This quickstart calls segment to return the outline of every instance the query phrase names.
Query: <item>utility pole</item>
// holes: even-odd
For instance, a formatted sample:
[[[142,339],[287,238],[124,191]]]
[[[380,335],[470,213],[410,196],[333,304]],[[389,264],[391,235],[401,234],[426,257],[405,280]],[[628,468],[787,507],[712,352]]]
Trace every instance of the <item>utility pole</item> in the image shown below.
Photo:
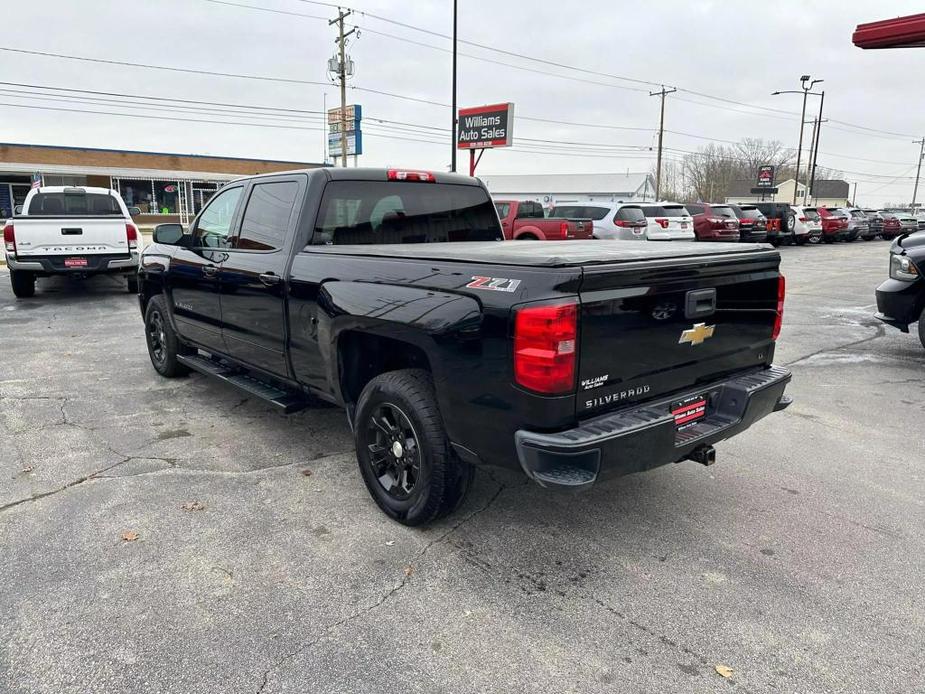
[[[658,138],[657,165],[655,195],[655,202],[659,200],[660,193],[661,173],[662,156],[665,106],[665,99],[666,95],[677,91],[676,87],[667,91],[663,84],[661,90],[657,92],[650,92],[649,96],[660,96],[660,120]]]
[[[338,37],[336,41],[338,45],[339,58],[338,63],[338,77],[340,84],[340,93],[341,99],[340,116],[341,163],[342,167],[348,167],[347,154],[347,131],[346,94],[347,64],[345,51],[346,39],[356,31],[356,27],[345,33],[344,28],[344,20],[352,14],[352,10],[344,11],[338,8],[338,18],[329,21],[329,25],[338,24]]]
[[[917,171],[911,207],[914,214],[914,212],[917,196],[923,156],[925,156],[925,136],[921,139],[912,142],[920,144],[920,154],[918,160]]]
[[[852,201],[852,207],[857,207],[857,189],[858,183],[856,180],[853,185],[854,186],[853,190]]]
[[[453,35],[452,58],[452,102],[451,106],[452,110],[451,119],[451,163],[450,172],[456,172],[457,168],[457,144],[456,140],[457,124],[457,0],[453,0]]]
[[[813,151],[814,150],[817,132],[819,125],[818,118],[813,118],[813,126],[810,144],[810,160],[808,166],[810,172],[814,171],[815,164]],[[804,192],[802,204],[806,207],[808,197],[810,190],[810,186],[804,186]]]
[[[819,141],[821,137],[821,132],[822,124],[827,121],[822,118],[825,92],[823,89],[820,94],[820,103],[816,129],[814,138],[815,142],[812,148],[812,163],[811,167],[809,191],[811,193],[814,188],[819,145]]]

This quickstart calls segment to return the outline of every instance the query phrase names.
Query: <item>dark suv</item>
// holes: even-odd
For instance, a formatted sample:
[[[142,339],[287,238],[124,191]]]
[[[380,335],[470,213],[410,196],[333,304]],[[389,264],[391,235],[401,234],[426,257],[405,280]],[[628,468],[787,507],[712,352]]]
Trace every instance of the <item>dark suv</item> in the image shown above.
[[[755,205],[739,205],[731,204],[729,206],[736,215],[739,221],[740,229],[740,241],[745,242],[766,242],[768,233],[767,230],[767,219]]]
[[[738,218],[730,206],[725,204],[695,203],[686,203],[685,206],[692,216],[697,241],[714,241],[737,242],[740,237]]]

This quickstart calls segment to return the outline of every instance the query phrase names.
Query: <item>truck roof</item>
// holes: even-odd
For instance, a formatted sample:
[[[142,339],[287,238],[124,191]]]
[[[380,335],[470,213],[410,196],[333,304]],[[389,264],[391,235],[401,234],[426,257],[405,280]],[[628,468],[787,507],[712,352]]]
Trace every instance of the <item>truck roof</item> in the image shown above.
[[[332,245],[310,246],[310,252],[423,260],[468,262],[489,265],[493,264],[544,267],[564,267],[718,256],[776,254],[775,250],[769,244],[727,244],[672,241],[668,242],[655,242],[604,240],[558,242],[540,241],[462,242],[408,244]]]
[[[46,194],[50,193],[75,192],[81,192],[91,194],[100,194],[107,195],[114,194],[113,190],[109,188],[99,187],[77,186],[42,186],[34,190],[38,193]]]
[[[481,181],[475,178],[460,174],[435,171],[422,168],[400,167],[377,168],[371,167],[347,168],[335,167],[322,167],[311,169],[298,169],[268,173],[251,176],[243,176],[234,180],[238,181],[256,178],[273,177],[296,174],[302,174],[310,176],[324,176],[331,180],[360,181],[386,181],[389,170],[429,173],[433,175],[437,184],[447,184],[481,186]],[[428,185],[427,182],[420,185]]]

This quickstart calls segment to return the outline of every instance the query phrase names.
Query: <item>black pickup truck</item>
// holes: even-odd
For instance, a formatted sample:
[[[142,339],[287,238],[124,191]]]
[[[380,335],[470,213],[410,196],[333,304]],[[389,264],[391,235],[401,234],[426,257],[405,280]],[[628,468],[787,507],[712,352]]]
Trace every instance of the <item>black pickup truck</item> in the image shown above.
[[[886,323],[908,334],[910,325],[917,323],[918,337],[925,348],[925,231],[902,235],[893,241],[890,251],[889,276],[876,290],[877,310],[876,317]]]
[[[687,459],[710,465],[715,459],[714,445],[791,402],[784,392],[790,372],[771,364],[783,311],[784,285],[777,252],[764,245],[643,244],[609,241],[505,242],[494,205],[479,180],[452,174],[374,169],[321,169],[247,178],[224,186],[187,229],[161,224],[141,258],[139,296],[151,361],[162,376],[178,376],[192,369],[228,382],[291,412],[318,398],[344,406],[354,434],[360,471],[373,498],[387,515],[407,525],[423,524],[453,510],[463,498],[478,464],[518,468],[542,486],[579,489],[601,480]]]

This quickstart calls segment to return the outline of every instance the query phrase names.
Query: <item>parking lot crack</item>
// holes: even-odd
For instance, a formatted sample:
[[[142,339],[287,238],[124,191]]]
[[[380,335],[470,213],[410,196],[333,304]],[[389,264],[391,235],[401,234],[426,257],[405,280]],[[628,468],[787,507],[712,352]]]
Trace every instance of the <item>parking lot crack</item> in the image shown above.
[[[820,355],[832,353],[858,346],[885,336],[885,327],[879,324],[876,328],[876,334],[865,338],[837,346],[821,349],[783,364],[788,367],[798,364]]]
[[[279,658],[273,665],[264,671],[261,683],[257,690],[257,694],[262,694],[268,684],[271,673],[283,667],[286,663],[326,638],[330,632],[357,619],[368,615],[376,610],[405,588],[411,580],[412,572],[406,569],[403,574],[401,580],[372,603],[326,626],[317,637]],[[501,484],[491,497],[481,506],[457,522],[438,536],[424,545],[416,554],[407,561],[406,566],[413,566],[415,561],[419,561],[434,547],[444,542],[459,529],[490,508],[505,489],[505,485]]]
[[[117,462],[67,483],[60,487],[25,498],[14,501],[0,506],[0,512],[6,511],[26,503],[32,502],[53,496],[89,481],[99,478],[102,474],[119,466],[133,459],[131,456],[127,456]]]

